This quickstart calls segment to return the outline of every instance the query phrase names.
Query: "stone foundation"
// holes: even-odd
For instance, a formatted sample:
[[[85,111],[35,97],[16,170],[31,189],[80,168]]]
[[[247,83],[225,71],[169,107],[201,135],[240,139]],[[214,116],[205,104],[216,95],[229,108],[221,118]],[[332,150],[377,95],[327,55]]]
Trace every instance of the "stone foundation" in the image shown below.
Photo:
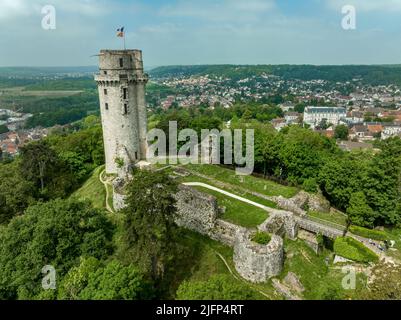
[[[246,230],[237,231],[234,248],[234,258],[235,268],[241,276],[249,281],[256,283],[266,282],[271,277],[276,276],[280,274],[282,270],[284,258],[284,248],[283,239],[276,235],[272,235],[271,241],[266,245],[262,245],[252,242],[250,239],[254,231]]]
[[[304,191],[300,191],[297,195],[292,198],[288,199],[281,196],[274,197],[273,201],[277,203],[280,208],[293,212],[298,215],[302,216],[306,215],[308,210],[312,211],[323,212],[330,212],[330,204],[323,196],[319,195],[311,194]]]
[[[113,204],[114,210],[118,211],[122,209],[126,206],[125,202],[126,196],[123,191],[125,184],[124,180],[119,178],[116,178],[113,182]]]

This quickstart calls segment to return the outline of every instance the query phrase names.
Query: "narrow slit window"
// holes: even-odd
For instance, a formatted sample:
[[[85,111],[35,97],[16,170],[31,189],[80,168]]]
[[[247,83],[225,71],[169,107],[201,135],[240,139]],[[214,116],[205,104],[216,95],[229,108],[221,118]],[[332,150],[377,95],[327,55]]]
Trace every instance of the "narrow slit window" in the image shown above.
[[[126,104],[124,104],[124,115],[127,115],[128,113],[128,105]]]
[[[125,87],[123,90],[123,98],[126,99],[127,99],[127,90]]]
[[[123,65],[123,59],[121,58],[119,60],[120,66],[122,69]]]
[[[135,159],[138,160],[138,152],[135,152]]]
[[[104,95],[107,95],[108,93],[107,89],[104,89]]]
[[[107,103],[105,103],[105,109],[108,110],[109,110],[109,104]]]

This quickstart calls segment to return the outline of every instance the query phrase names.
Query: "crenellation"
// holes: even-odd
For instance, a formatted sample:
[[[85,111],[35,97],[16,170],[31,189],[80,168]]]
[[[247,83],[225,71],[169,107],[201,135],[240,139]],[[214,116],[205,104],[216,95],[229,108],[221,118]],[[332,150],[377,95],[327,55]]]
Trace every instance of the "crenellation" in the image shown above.
[[[146,111],[145,88],[149,79],[148,75],[144,73],[143,67],[142,54],[141,50],[101,50],[99,57],[99,74],[95,76],[98,87],[105,148],[106,170],[107,174],[117,174],[128,171],[120,167],[128,168],[142,160],[146,160],[147,142],[147,116]]]

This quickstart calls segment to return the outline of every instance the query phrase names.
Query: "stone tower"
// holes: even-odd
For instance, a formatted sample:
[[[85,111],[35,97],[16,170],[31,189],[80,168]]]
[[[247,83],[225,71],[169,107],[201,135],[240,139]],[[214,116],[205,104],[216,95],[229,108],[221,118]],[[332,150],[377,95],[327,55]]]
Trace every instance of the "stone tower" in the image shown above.
[[[106,173],[111,174],[121,174],[121,170],[126,170],[140,161],[146,159],[147,141],[146,137],[147,133],[147,120],[145,96],[145,88],[148,81],[148,75],[144,73],[142,55],[142,51],[138,50],[101,50],[100,55],[100,73],[95,76],[98,87],[103,131],[106,162]]]

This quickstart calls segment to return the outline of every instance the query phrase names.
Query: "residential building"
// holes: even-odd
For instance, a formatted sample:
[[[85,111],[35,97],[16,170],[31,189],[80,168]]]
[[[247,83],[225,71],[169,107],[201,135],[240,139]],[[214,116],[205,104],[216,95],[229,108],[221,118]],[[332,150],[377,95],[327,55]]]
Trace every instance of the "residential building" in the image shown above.
[[[314,128],[320,124],[321,122],[325,121],[329,124],[338,125],[341,119],[346,118],[347,114],[346,109],[342,107],[312,107],[310,106],[305,108],[304,117],[304,122]]]

